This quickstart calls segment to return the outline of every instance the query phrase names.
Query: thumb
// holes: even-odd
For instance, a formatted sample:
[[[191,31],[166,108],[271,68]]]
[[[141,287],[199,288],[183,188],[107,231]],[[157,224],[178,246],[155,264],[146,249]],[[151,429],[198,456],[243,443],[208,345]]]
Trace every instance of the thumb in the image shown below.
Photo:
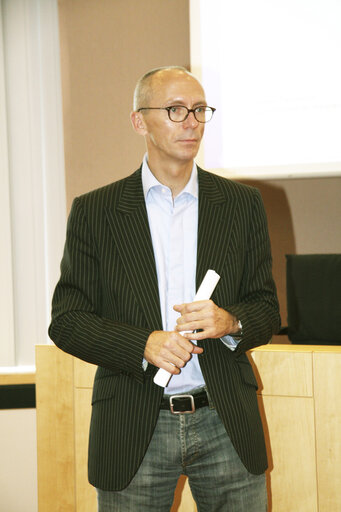
[[[203,353],[204,349],[202,347],[198,347],[198,346],[193,344],[193,348],[194,346],[192,353],[197,354],[199,354]]]

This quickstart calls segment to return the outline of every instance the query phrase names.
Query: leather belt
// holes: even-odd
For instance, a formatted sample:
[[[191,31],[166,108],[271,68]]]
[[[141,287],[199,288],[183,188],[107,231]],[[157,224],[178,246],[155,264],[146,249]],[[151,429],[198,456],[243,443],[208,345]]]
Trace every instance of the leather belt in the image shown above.
[[[205,390],[193,395],[191,394],[175,395],[164,397],[160,405],[160,409],[170,410],[174,414],[186,414],[194,413],[196,409],[209,405],[208,397],[206,391]]]

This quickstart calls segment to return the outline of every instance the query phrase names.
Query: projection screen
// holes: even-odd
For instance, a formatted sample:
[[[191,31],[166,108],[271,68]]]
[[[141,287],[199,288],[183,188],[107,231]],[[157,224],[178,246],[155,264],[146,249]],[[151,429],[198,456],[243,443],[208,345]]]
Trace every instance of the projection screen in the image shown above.
[[[191,56],[191,68],[194,74],[200,78],[206,91],[208,104],[217,108],[214,118],[207,127],[202,149],[198,157],[198,164],[217,173],[238,178],[266,179],[341,175],[341,0],[190,0]]]

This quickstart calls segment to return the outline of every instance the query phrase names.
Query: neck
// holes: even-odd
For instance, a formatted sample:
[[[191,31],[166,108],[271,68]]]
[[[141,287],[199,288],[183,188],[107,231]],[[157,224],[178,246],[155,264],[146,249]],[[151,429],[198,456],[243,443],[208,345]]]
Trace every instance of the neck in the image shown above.
[[[193,160],[187,162],[183,162],[178,164],[173,163],[171,164],[164,162],[158,162],[150,161],[148,156],[148,164],[151,171],[160,183],[168,187],[172,192],[173,199],[184,189],[190,178],[192,172],[193,164]]]

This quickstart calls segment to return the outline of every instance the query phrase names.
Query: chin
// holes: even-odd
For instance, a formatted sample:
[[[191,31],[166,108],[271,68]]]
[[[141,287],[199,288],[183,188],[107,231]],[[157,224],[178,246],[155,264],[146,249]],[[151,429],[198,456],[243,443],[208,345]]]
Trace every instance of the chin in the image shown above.
[[[199,148],[200,147],[195,147],[191,146],[193,147],[183,148],[183,150],[179,153],[185,158],[192,159],[197,155]]]

